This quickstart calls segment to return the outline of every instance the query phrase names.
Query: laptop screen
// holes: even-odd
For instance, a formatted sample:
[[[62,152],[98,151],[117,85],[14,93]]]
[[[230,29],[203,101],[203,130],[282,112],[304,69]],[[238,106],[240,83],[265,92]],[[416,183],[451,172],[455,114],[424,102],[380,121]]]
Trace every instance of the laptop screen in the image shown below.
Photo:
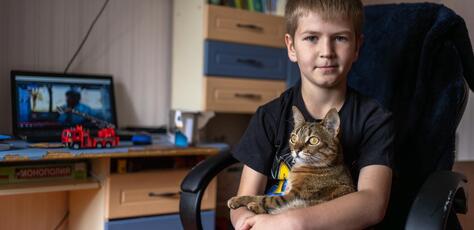
[[[106,126],[117,126],[115,105],[113,89],[113,81],[111,76],[98,75],[68,74],[16,71],[11,71],[12,98],[12,115],[14,135],[19,136],[23,135],[38,134],[48,135],[52,131],[61,131],[62,129],[80,124],[89,129],[97,129]]]

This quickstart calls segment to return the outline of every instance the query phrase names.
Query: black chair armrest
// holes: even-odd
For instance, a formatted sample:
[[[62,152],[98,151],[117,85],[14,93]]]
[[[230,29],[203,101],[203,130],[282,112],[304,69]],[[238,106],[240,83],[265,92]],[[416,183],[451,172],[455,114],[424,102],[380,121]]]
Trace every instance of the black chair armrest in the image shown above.
[[[422,229],[430,229],[434,230],[441,229],[445,229],[449,217],[452,211],[456,213],[466,213],[467,211],[466,196],[467,190],[466,186],[467,180],[464,175],[450,171],[438,171],[431,174],[420,190],[411,207],[406,224],[405,229],[409,230]]]
[[[219,154],[211,157],[201,162],[191,169],[184,179],[181,184],[180,204],[180,208],[179,212],[182,225],[185,230],[198,229],[202,229],[202,225],[200,213],[200,207],[203,194],[210,181],[222,170],[231,165],[238,162],[230,153],[228,148],[221,150]]]

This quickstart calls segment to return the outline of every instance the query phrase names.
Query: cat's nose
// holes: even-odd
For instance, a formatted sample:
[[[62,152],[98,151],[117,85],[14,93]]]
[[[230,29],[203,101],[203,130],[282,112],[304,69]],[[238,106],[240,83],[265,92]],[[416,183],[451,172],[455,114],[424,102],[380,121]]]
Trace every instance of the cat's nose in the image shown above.
[[[297,157],[300,158],[301,158],[301,151],[297,151],[296,154]]]

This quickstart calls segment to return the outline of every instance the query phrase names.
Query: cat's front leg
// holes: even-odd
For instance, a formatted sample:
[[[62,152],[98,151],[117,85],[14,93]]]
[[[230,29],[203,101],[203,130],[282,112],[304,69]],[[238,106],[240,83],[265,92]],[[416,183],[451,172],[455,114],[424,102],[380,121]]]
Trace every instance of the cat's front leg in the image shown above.
[[[264,196],[239,196],[237,197],[233,197],[229,199],[227,204],[229,208],[234,209],[236,209],[243,206],[246,206],[248,210],[249,210],[257,214],[259,214],[268,213],[262,205],[262,202],[261,202]]]

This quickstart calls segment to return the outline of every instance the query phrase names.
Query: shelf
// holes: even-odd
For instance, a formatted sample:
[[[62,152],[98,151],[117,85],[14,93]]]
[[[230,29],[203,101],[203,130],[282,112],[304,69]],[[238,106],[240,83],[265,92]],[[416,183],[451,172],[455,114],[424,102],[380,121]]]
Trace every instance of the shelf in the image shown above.
[[[92,189],[96,189],[100,188],[100,184],[98,180],[92,179],[78,180],[69,179],[65,180],[43,181],[25,183],[17,184],[10,184],[0,185],[0,196],[9,195],[27,194],[38,193],[51,192],[64,191],[79,190]]]

